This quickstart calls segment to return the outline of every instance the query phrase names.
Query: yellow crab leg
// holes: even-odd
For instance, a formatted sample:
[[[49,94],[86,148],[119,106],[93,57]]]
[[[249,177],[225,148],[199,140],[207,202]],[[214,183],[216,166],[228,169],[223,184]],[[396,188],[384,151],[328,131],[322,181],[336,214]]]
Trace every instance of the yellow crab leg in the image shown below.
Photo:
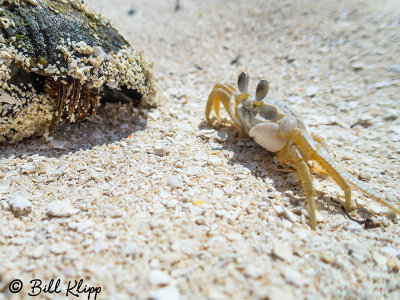
[[[233,86],[227,83],[222,83],[224,84],[218,83],[214,85],[213,90],[220,89],[224,90],[229,96],[230,97],[234,94],[236,90],[235,89]],[[214,101],[213,109],[216,116],[219,121],[221,119],[220,114],[220,105],[219,101]]]
[[[382,205],[387,207],[397,214],[400,214],[400,209],[383,199],[382,195],[381,195],[370,188],[365,184],[347,172],[335,163],[329,154],[326,149],[322,148],[316,153],[320,156],[327,157],[330,161],[331,166],[336,170],[342,179],[349,183],[354,187],[358,189],[368,196]],[[346,210],[350,210],[351,206],[346,200],[345,206]]]
[[[301,130],[296,130],[292,137],[294,141],[299,148],[302,153],[307,153],[307,159],[316,161],[332,178],[341,188],[344,192],[345,196],[345,206],[346,210],[351,210],[352,205],[351,198],[351,189],[349,185],[341,173],[341,169],[338,167],[325,148],[321,147],[317,147],[314,141],[310,135],[306,132]]]
[[[307,153],[310,155],[306,158],[314,160],[323,167],[336,183],[341,187],[345,194],[345,207],[349,212],[352,208],[351,195],[351,190],[350,185],[358,189],[376,201],[389,208],[397,214],[400,214],[400,210],[389,202],[385,201],[381,195],[371,189],[366,185],[347,172],[338,165],[336,163],[325,148],[326,147],[317,147],[312,138],[307,132],[298,129],[293,135],[293,140],[299,148],[302,153]]]
[[[329,147],[325,140],[322,136],[315,134],[311,133],[311,136],[313,140],[317,142],[329,152],[330,152]]]
[[[235,93],[236,89],[230,84],[225,82],[226,83],[218,83],[214,85],[213,90],[216,89],[221,88],[225,90],[227,92],[231,94]]]
[[[295,144],[290,143],[282,149],[278,154],[280,159],[283,163],[287,162],[291,163],[295,165],[299,175],[302,185],[307,204],[308,212],[309,213],[310,225],[313,230],[316,230],[317,223],[316,216],[316,210],[314,198],[314,191],[312,175],[309,167]]]
[[[224,90],[220,88],[220,89],[213,90],[210,94],[207,103],[205,113],[206,120],[209,125],[213,125],[212,124],[210,117],[210,115],[213,107],[217,102],[218,106],[221,101],[225,109],[228,113],[232,121],[234,126],[239,130],[241,130],[241,128],[238,122],[237,121],[238,119],[236,115],[231,110],[230,104],[231,96]],[[219,122],[222,119],[218,118],[217,118]]]
[[[219,107],[219,102],[222,102],[225,107],[225,108],[230,106],[229,105],[230,95],[224,90],[220,88],[218,89],[214,89],[210,94],[208,98],[207,105],[206,103],[205,116],[206,120],[209,125],[213,125],[212,124],[210,117],[213,107],[214,109],[217,104]],[[218,121],[221,119],[217,117]]]

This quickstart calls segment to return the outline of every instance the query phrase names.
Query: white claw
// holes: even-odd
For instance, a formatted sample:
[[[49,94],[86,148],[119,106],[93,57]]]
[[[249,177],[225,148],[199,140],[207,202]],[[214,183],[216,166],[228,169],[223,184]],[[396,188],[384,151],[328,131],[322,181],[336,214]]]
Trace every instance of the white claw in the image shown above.
[[[297,126],[297,121],[295,117],[291,116],[285,116],[278,122],[279,128],[279,135],[282,137],[289,138],[291,135],[293,131]]]
[[[281,150],[285,146],[288,141],[288,138],[279,138],[278,136],[280,128],[278,124],[271,122],[264,122],[258,124],[250,129],[249,136],[254,138],[257,143],[264,148],[269,151],[274,152]]]

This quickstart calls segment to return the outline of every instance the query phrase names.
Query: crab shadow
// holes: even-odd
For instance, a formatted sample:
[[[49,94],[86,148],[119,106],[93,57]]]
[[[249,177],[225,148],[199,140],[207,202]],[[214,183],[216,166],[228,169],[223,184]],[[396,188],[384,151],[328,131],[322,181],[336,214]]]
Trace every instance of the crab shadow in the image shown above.
[[[265,190],[265,196],[272,200],[274,196],[269,192],[268,187],[272,187],[282,194],[282,201],[289,201],[293,207],[303,206],[303,202],[306,209],[305,200],[301,183],[295,168],[285,166],[277,159],[276,155],[268,151],[246,136],[238,133],[234,127],[221,127],[216,128],[218,136],[226,137],[220,143],[220,148],[234,153],[228,164],[232,166],[238,164],[249,170],[254,177],[262,180],[265,185],[259,188]],[[332,197],[317,189],[315,197],[317,209],[320,211],[324,210],[333,215],[342,214],[340,205],[332,201]],[[318,177],[326,180],[327,176],[312,172],[312,177]],[[211,129],[203,123],[198,127],[201,129]],[[334,198],[335,201],[343,202],[342,199],[338,199]],[[370,217],[369,213],[365,216]]]
[[[47,137],[36,135],[13,144],[8,144],[0,143],[0,158],[21,157],[31,156],[37,154],[41,156],[58,158],[64,155],[91,149],[97,146],[106,145],[135,134],[135,132],[142,131],[147,127],[147,117],[148,111],[144,109],[137,109],[130,104],[110,103],[106,103],[99,107],[93,119],[82,122],[71,123],[67,121],[60,123]]]

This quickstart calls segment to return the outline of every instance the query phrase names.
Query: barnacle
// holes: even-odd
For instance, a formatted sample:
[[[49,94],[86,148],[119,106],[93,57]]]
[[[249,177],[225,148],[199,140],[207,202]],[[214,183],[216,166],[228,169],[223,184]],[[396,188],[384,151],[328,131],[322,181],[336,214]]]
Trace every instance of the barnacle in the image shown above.
[[[155,90],[152,66],[145,61],[141,52],[132,48],[126,39],[106,21],[89,9],[84,1],[70,0],[51,1],[47,0],[0,0],[0,142],[14,142],[47,129],[52,130],[62,118],[72,121],[90,119],[95,113],[98,102],[102,99],[106,101],[132,101],[136,105],[151,106],[155,104]]]

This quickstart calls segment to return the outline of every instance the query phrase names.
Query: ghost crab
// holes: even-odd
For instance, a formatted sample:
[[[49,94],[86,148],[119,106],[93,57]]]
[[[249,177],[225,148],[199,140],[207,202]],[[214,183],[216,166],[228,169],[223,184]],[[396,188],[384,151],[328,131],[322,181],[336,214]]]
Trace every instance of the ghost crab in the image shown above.
[[[276,152],[281,162],[285,164],[293,164],[297,169],[303,188],[308,208],[311,229],[315,230],[317,226],[315,201],[314,200],[314,190],[310,168],[307,161],[316,161],[324,170],[341,188],[344,192],[345,200],[345,207],[347,211],[352,210],[351,187],[358,189],[376,201],[387,207],[397,214],[400,214],[400,209],[383,199],[383,196],[374,191],[336,164],[329,152],[326,142],[322,137],[308,133],[300,116],[292,107],[277,99],[266,97],[270,87],[266,80],[261,80],[256,87],[255,99],[247,92],[249,76],[244,72],[239,75],[238,82],[238,91],[231,85],[227,83],[217,83],[208,97],[205,113],[206,120],[212,127],[213,121],[210,117],[213,110],[218,121],[221,121],[220,112],[220,102],[224,107],[231,119],[234,126],[255,140],[257,144],[269,151]]]

